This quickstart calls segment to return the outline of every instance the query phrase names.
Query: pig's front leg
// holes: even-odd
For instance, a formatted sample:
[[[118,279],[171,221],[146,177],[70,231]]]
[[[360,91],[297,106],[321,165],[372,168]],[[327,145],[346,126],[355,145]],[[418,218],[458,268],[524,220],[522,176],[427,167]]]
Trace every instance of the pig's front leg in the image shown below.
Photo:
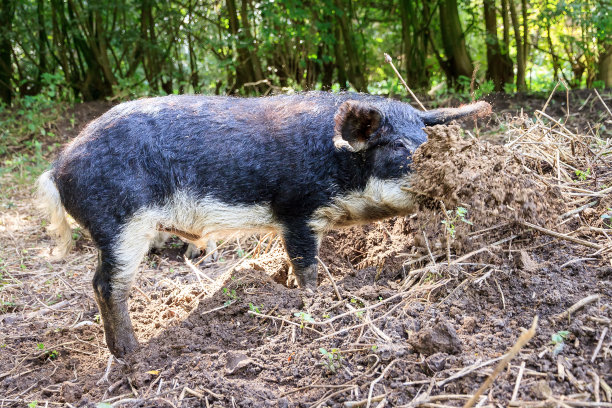
[[[307,224],[306,220],[293,220],[290,222],[286,222],[284,226],[284,230],[282,234],[286,250],[289,256],[295,280],[299,288],[305,289],[316,290],[317,284],[317,262],[316,257],[318,253],[320,238]]]

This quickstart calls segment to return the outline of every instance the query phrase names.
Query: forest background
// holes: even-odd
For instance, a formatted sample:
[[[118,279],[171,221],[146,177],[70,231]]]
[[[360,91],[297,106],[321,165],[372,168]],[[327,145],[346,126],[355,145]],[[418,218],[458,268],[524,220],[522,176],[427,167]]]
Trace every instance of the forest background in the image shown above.
[[[231,0],[215,1],[175,0],[0,0],[0,157],[4,157],[4,172],[26,163],[45,166],[44,156],[60,144],[52,142],[42,153],[40,139],[54,140],[52,122],[62,115],[66,108],[81,102],[103,100],[112,103],[144,96],[187,93],[254,95],[317,89],[338,91],[343,89],[393,96],[406,96],[398,79],[384,59],[384,51],[390,54],[410,87],[435,106],[439,97],[450,94],[464,99],[477,98],[492,92],[549,92],[560,79],[567,88],[600,88],[612,86],[612,7],[609,0],[377,0],[362,1],[348,0]]]

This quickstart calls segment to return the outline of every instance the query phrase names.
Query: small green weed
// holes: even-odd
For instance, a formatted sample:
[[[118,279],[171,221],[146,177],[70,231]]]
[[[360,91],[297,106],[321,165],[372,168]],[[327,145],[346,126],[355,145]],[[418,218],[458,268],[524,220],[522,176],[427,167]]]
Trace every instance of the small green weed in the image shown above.
[[[237,301],[238,297],[235,289],[230,290],[226,287],[225,286],[222,290],[222,291],[228,298],[229,299],[224,302],[224,306],[228,306]]]
[[[293,314],[295,315],[294,316],[299,318],[300,320],[300,328],[303,328],[305,323],[314,323],[315,321],[312,316],[308,313],[304,312],[297,312]]]
[[[45,352],[45,353],[44,356],[49,359],[52,360],[56,359],[59,355],[59,353],[55,350],[47,350],[45,351],[45,347],[44,343],[36,343],[36,348],[41,351]]]
[[[577,169],[576,168],[575,173],[579,180],[584,181],[590,176],[591,170],[589,167],[587,170],[583,172],[583,171]]]
[[[251,303],[249,303],[249,310],[254,313],[259,314],[261,314],[260,308],[263,308],[263,305],[257,306],[256,306]]]
[[[18,307],[17,308],[17,303],[16,303],[12,301],[6,301],[2,300],[4,301],[0,301],[0,313],[8,313],[16,311]]]
[[[324,348],[320,348],[319,351],[323,357],[323,366],[327,368],[331,372],[335,374],[340,367],[342,366],[342,362],[343,358],[340,353],[340,350],[336,348],[332,348],[329,352]]]
[[[445,225],[447,233],[453,238],[455,238],[456,230],[456,225],[459,221],[470,225],[474,224],[470,221],[466,219],[468,211],[465,207],[457,207],[454,212],[451,210],[446,211],[447,215],[447,219],[441,221],[442,224]]]
[[[555,356],[563,351],[563,350],[565,346],[564,340],[568,339],[570,332],[568,331],[558,331],[558,332],[552,335],[551,338],[551,343],[555,346],[553,350],[553,356]]]
[[[38,405],[38,401],[36,400],[34,401],[33,401],[27,404],[28,408],[36,408]]]

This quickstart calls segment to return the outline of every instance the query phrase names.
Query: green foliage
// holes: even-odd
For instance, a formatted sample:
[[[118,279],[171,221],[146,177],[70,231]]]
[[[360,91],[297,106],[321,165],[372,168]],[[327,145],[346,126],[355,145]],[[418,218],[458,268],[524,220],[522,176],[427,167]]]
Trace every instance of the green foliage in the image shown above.
[[[587,170],[583,172],[583,171],[577,169],[576,168],[575,173],[579,180],[584,181],[590,176],[590,172],[591,170],[589,167]]]
[[[493,40],[485,32],[482,2],[458,2],[458,13],[470,61],[478,68],[473,75],[453,77],[453,57],[445,54],[449,40],[443,37],[437,2],[426,0],[415,2],[350,2],[342,0],[318,0],[308,3],[286,0],[242,3],[232,0],[222,3],[190,2],[171,0],[163,2],[114,2],[106,0],[83,2],[40,2],[36,0],[18,1],[9,36],[12,42],[11,88],[16,109],[34,102],[33,117],[19,121],[32,136],[44,129],[31,119],[47,104],[109,98],[128,99],[144,96],[184,93],[234,93],[246,95],[313,89],[357,89],[377,94],[407,96],[390,66],[384,63],[383,52],[388,52],[412,89],[423,92],[440,83],[447,82],[450,88],[442,91],[464,99],[479,98],[493,91],[493,83],[487,76],[487,44]],[[548,0],[529,2],[524,21],[520,2],[516,3],[521,27],[527,25],[529,43],[526,69],[527,83],[531,91],[547,90],[560,76],[573,87],[600,87],[606,85],[597,77],[602,54],[611,41],[612,19],[607,2],[600,0]],[[518,41],[512,28],[505,44],[501,3],[494,2],[498,26],[498,41],[516,66]],[[503,89],[513,93],[515,86],[513,78]]]
[[[263,308],[263,305],[258,306],[260,307],[254,305],[251,303],[249,303],[249,309],[252,313],[261,314],[260,308]]]
[[[555,356],[563,351],[565,345],[564,341],[568,339],[571,332],[567,331],[559,331],[557,332],[551,336],[551,342],[554,346],[553,352],[553,356]]]
[[[238,297],[235,289],[231,289],[231,290],[226,287],[225,286],[222,290],[222,292],[229,298],[224,302],[224,306],[228,306],[234,303],[238,300]]]
[[[319,348],[319,352],[321,353],[322,357],[322,362],[323,366],[327,368],[331,372],[335,374],[342,365],[343,358],[340,353],[340,349],[332,348],[329,352],[324,348]]]
[[[455,238],[456,230],[456,225],[458,222],[462,222],[466,224],[473,225],[471,221],[467,220],[466,217],[468,212],[466,208],[462,207],[457,207],[454,212],[451,210],[446,210],[447,219],[440,221],[446,228],[446,232],[453,238]]]
[[[293,314],[295,315],[294,316],[299,318],[300,320],[300,327],[303,328],[305,323],[314,323],[315,321],[313,317],[308,313],[304,312],[297,312]]]
[[[4,173],[12,173],[18,183],[25,183],[30,184],[47,167],[48,163],[44,157],[46,153],[54,150],[60,143],[55,142],[56,136],[54,132],[53,123],[57,121],[64,112],[63,103],[67,97],[67,92],[61,74],[42,73],[41,78],[42,87],[41,92],[33,96],[28,95],[18,99],[10,110],[4,105],[0,103],[0,158],[1,162],[0,171],[0,176]],[[46,142],[44,147],[42,140]]]

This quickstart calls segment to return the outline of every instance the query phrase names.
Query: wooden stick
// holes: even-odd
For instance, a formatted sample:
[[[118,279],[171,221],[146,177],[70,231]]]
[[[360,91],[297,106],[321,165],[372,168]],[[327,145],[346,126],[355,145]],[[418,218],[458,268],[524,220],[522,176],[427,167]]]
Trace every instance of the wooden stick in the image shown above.
[[[339,301],[343,300],[342,299],[342,296],[341,296],[336,284],[328,268],[318,256],[316,256],[317,261],[320,263],[327,275],[332,284],[334,290]]]
[[[597,89],[594,88],[594,90],[597,96],[604,106],[611,117],[612,115],[612,113],[600,95],[597,90]]]
[[[601,298],[599,294],[594,294],[596,295],[591,295],[584,298],[577,302],[565,311],[553,317],[553,319],[558,321],[564,319],[562,318],[569,317],[573,313],[583,307],[590,303],[597,301]]]
[[[606,335],[608,331],[608,327],[604,327],[603,331],[596,347],[591,358],[591,362],[592,364],[595,360],[602,346],[605,339]]]
[[[525,367],[525,363],[524,360],[521,364],[516,380],[515,386],[511,397],[511,402],[515,400],[518,394]]]
[[[493,372],[464,406],[464,408],[471,408],[478,401],[480,397],[492,384],[495,379],[504,369],[510,361],[522,348],[526,344],[532,339],[536,332],[538,317],[536,314],[530,329],[521,335],[515,344],[506,355],[499,363],[496,367]]]
[[[386,53],[384,53],[385,59],[386,62],[390,64],[396,74],[399,78],[403,85],[413,98],[416,101],[423,111],[428,111],[408,86],[394,65],[391,57]]]
[[[603,249],[603,246],[584,240],[559,233],[543,227],[524,221],[518,221],[525,226],[554,237],[569,241],[585,246],[599,250]]]

